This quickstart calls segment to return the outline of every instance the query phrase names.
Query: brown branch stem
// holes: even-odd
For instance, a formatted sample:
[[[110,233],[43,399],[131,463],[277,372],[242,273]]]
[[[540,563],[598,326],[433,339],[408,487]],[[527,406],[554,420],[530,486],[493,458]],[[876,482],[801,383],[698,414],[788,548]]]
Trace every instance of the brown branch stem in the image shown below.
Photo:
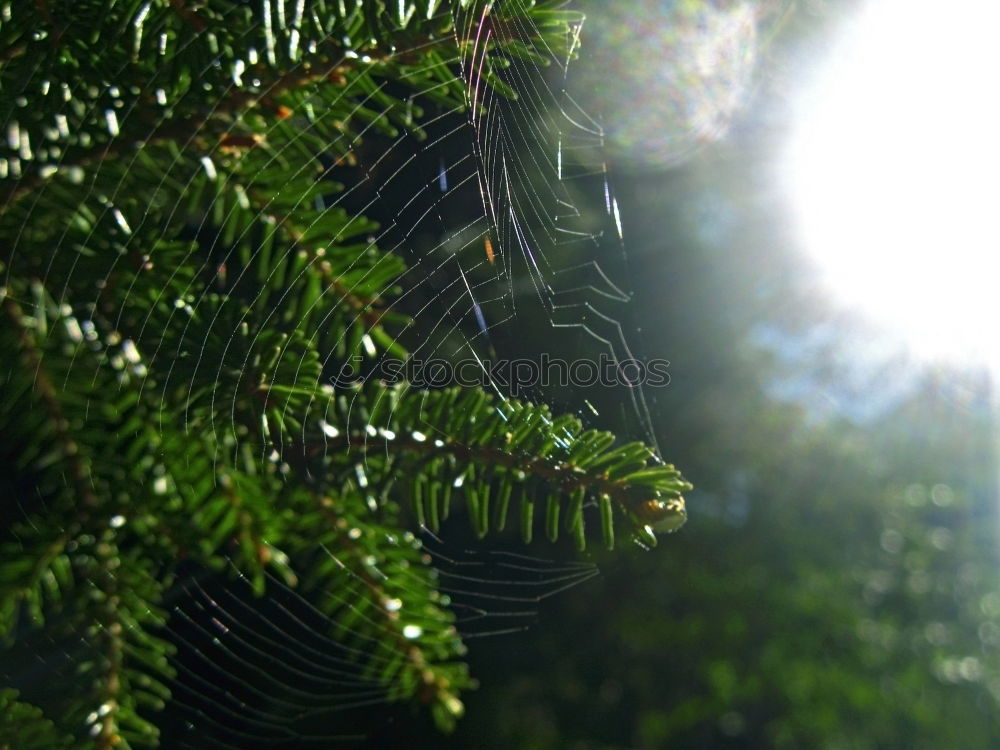
[[[356,448],[366,452],[409,451],[426,455],[451,455],[466,463],[483,464],[502,467],[514,471],[521,471],[527,476],[540,477],[549,481],[568,494],[581,489],[592,490],[599,494],[607,494],[628,510],[635,511],[644,500],[630,495],[627,491],[632,485],[625,481],[611,479],[603,474],[594,474],[574,465],[521,454],[508,453],[499,448],[484,446],[470,446],[445,439],[440,446],[431,440],[422,441],[398,435],[392,439],[381,437],[373,438],[365,434],[354,434],[341,436],[307,449],[307,453],[314,455],[325,449],[331,448],[345,450]]]

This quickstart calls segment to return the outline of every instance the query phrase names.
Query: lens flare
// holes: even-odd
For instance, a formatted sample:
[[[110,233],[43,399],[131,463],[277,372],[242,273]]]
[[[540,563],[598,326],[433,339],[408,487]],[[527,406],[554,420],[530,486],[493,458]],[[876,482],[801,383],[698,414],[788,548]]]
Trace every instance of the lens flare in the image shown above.
[[[589,18],[583,30],[589,58],[574,73],[574,87],[589,109],[599,112],[617,161],[636,166],[659,168],[684,161],[700,146],[724,137],[733,119],[746,102],[759,52],[759,23],[776,3],[744,0],[631,0],[604,4]]]

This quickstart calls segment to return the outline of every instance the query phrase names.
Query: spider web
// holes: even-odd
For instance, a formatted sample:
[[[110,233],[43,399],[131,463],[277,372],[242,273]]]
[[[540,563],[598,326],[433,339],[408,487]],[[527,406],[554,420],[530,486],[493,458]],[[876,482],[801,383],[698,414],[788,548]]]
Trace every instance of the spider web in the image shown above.
[[[268,575],[268,595],[263,601],[254,595],[252,583],[233,566],[230,580],[196,573],[187,577],[171,623],[171,639],[179,648],[178,669],[171,709],[179,718],[165,740],[189,748],[271,746],[307,747],[333,743],[378,745],[385,740],[371,730],[386,720],[384,704],[391,699],[383,682],[358,674],[357,659],[377,646],[377,639],[342,632],[313,602],[315,596],[333,598],[348,608],[357,589],[369,584],[344,568],[343,585],[304,596],[273,575]],[[542,602],[598,575],[598,568],[592,563],[544,559],[504,550],[480,551],[454,550],[425,529],[425,564],[433,566],[442,605],[453,608],[463,641],[524,633],[538,617]],[[386,601],[386,610],[398,613],[404,606],[402,598]],[[321,553],[335,559],[335,553],[326,548]]]
[[[549,330],[562,337],[566,328],[574,342],[566,349],[595,359],[602,351],[615,363],[634,360],[621,323],[629,297],[610,277],[610,269],[620,272],[625,261],[620,212],[603,156],[604,138],[601,127],[576,104],[564,87],[570,61],[551,53],[551,71],[512,58],[509,70],[492,72],[517,98],[506,98],[489,85],[481,68],[490,35],[490,2],[455,20],[459,37],[473,40],[470,53],[454,61],[466,87],[466,109],[441,111],[425,125],[426,141],[407,133],[388,143],[376,138],[359,145],[359,168],[350,172],[351,189],[334,199],[381,220],[383,228],[371,240],[408,260],[402,293],[388,306],[412,314],[418,333],[401,336],[408,348],[413,373],[435,383],[428,362],[472,360],[482,369],[482,383],[502,399],[515,395],[538,401],[552,401],[567,384],[547,384],[539,378],[524,383],[497,376],[488,364],[535,353],[523,343],[527,327],[545,319],[544,345],[550,346]],[[630,399],[636,435],[656,445],[641,387],[620,389],[614,397]],[[506,34],[526,38],[537,32],[516,22]],[[569,400],[582,402],[579,383]],[[603,206],[603,218],[595,216],[594,202]]]
[[[460,74],[465,87],[465,107],[450,109],[433,103],[433,88],[408,94],[408,102],[425,108],[424,136],[411,131],[390,138],[372,125],[353,138],[347,156],[328,166],[325,173],[349,186],[344,192],[317,192],[308,208],[331,211],[342,207],[380,221],[357,252],[376,246],[407,261],[405,274],[388,282],[380,296],[391,300],[382,312],[405,312],[414,322],[397,337],[408,353],[403,363],[409,375],[431,376],[426,362],[468,362],[499,400],[516,397],[578,412],[585,422],[600,427],[607,411],[630,424],[632,435],[657,445],[641,385],[626,383],[617,388],[503,378],[492,366],[495,362],[549,352],[555,357],[606,357],[616,368],[635,359],[627,341],[629,299],[622,219],[604,154],[604,131],[566,92],[571,59],[552,51],[550,66],[512,57],[508,69],[486,68],[486,51],[494,37],[529,38],[538,30],[494,21],[499,3],[476,3],[453,19],[457,36],[470,41],[460,58],[442,61]],[[372,648],[371,637],[339,625],[317,608],[314,597],[332,597],[350,609],[353,592],[369,584],[344,567],[340,589],[304,592],[269,574],[265,599],[255,598],[252,584],[232,564],[226,574],[195,568],[182,572],[171,603],[167,637],[178,649],[170,709],[178,716],[176,736],[164,740],[188,747],[304,746],[364,739],[364,709],[393,700],[380,680],[360,673],[353,657]],[[593,564],[543,559],[478,544],[475,553],[463,548],[462,534],[447,523],[439,538],[425,529],[399,543],[422,545],[425,564],[435,569],[443,604],[457,613],[456,625],[466,639],[522,632],[537,615],[541,602],[597,574]],[[244,321],[231,321],[212,311],[206,295],[178,296],[170,324],[184,330],[176,349],[140,352],[129,339],[119,340],[121,379],[145,378],[150,360],[179,357],[183,345],[195,351],[194,373],[214,361],[213,347],[234,345]],[[0,162],[4,176],[27,180],[60,169],[59,149],[30,143],[13,119],[6,130],[9,152]],[[273,58],[275,37],[270,27],[278,14],[301,15],[304,3],[264,1],[258,26],[268,44],[256,54]],[[229,422],[212,423],[220,444],[239,452],[249,441],[239,431],[233,402]],[[103,117],[112,137],[134,113],[113,89]],[[91,322],[69,316],[70,337],[85,348],[97,335]],[[352,375],[369,376],[385,363],[366,333],[363,344],[369,356]],[[226,258],[203,261],[222,289],[242,282],[227,276]],[[195,385],[193,372],[172,364],[162,388]],[[143,229],[129,224],[110,194],[105,208],[125,237]],[[47,261],[43,283],[69,259],[61,239]],[[231,91],[253,84],[250,62],[229,72]],[[292,458],[265,445],[258,458],[289,471]],[[210,317],[211,335],[195,341],[185,333],[201,314]],[[319,407],[311,403],[301,423],[321,421],[328,435],[336,430]],[[179,153],[198,148],[198,131],[175,134]],[[283,346],[273,368],[295,365],[296,349]],[[93,108],[102,106],[100,97],[68,89],[65,100],[91,100]],[[79,658],[80,645],[63,643],[57,647],[69,662]],[[275,161],[309,160],[289,149],[272,154]],[[326,371],[348,366],[332,351],[323,363]],[[201,158],[204,171],[213,179],[218,170],[211,153]],[[88,196],[102,188],[84,177],[78,189]],[[358,98],[368,107],[380,101],[378,88]],[[583,23],[572,26],[569,48],[575,52]],[[174,176],[169,165],[149,202]],[[369,422],[366,435],[379,436],[385,425]],[[366,486],[363,454],[358,464],[358,485]],[[66,378],[98,378],[76,367]],[[196,238],[209,226],[207,219],[189,229]],[[233,143],[232,147],[266,147],[268,132],[258,144]],[[337,552],[323,547],[316,556],[337,560]],[[61,291],[64,298],[74,279],[71,267]],[[53,125],[56,143],[66,125],[57,119]],[[231,376],[220,367],[213,375],[222,384]],[[393,51],[388,57],[404,58],[417,48]],[[46,82],[27,79],[23,94]],[[108,279],[123,260],[114,259],[107,269]],[[320,40],[296,39],[304,49]],[[287,300],[272,301],[277,316]],[[154,474],[150,481],[154,493],[162,480]],[[150,124],[150,136],[167,120]],[[342,64],[358,58],[348,50]],[[8,275],[20,260],[14,252]],[[360,96],[348,87],[341,96]]]

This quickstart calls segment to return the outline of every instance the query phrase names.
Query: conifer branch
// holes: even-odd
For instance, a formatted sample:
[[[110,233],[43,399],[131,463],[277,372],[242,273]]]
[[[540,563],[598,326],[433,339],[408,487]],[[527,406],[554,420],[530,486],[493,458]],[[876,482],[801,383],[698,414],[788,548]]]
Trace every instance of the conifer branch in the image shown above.
[[[89,167],[123,155],[130,149],[166,142],[186,143],[195,132],[205,148],[214,149],[231,130],[233,122],[244,112],[258,106],[263,106],[281,116],[285,109],[277,100],[282,95],[323,83],[341,87],[347,84],[346,73],[353,69],[371,69],[394,60],[399,54],[389,46],[373,44],[363,47],[364,56],[328,40],[324,45],[329,49],[326,54],[304,61],[296,68],[261,81],[259,93],[236,89],[212,102],[210,111],[182,118],[165,120],[153,126],[149,132],[128,137],[123,134],[96,148],[75,155],[63,165]],[[50,178],[34,173],[15,182],[0,193],[0,215],[6,212],[9,206],[47,182]],[[426,37],[417,40],[417,48],[430,48],[436,45],[454,45],[454,40],[450,36]],[[184,9],[183,18],[199,18],[190,9]],[[270,69],[261,66],[257,73],[266,77]],[[170,0],[173,5],[180,7],[180,0]],[[208,128],[214,123],[219,125],[214,128]]]
[[[99,506],[99,500],[93,489],[89,471],[80,454],[80,448],[70,432],[70,423],[63,412],[59,397],[59,392],[43,366],[43,354],[29,329],[24,324],[24,313],[22,307],[8,294],[3,301],[5,311],[18,340],[26,369],[34,373],[35,393],[41,402],[48,416],[48,421],[52,430],[62,458],[65,462],[81,504],[81,511],[93,510]]]
[[[404,634],[398,612],[387,605],[393,597],[384,588],[381,581],[370,573],[365,564],[349,566],[338,557],[330,553],[335,562],[363,584],[366,595],[373,604],[372,611],[378,612],[396,652],[404,655],[405,662],[419,677],[419,700],[426,705],[441,703],[457,718],[462,712],[462,705],[449,689],[451,685],[447,677],[435,668],[433,659],[427,657],[418,642]],[[345,532],[343,520],[333,512],[333,501],[328,497],[316,495],[316,506],[329,523],[331,528],[337,529],[336,543],[349,559],[360,561],[369,552],[352,540],[350,534]]]
[[[100,629],[96,636],[105,664],[98,685],[98,707],[99,729],[95,739],[97,750],[112,750],[120,744],[118,721],[119,706],[119,694],[122,688],[122,670],[125,658],[124,650],[123,627],[118,614],[118,609],[122,604],[118,591],[118,584],[114,568],[118,563],[118,551],[113,539],[113,533],[109,529],[96,544],[95,555],[98,571],[94,584],[102,594],[102,600],[96,603],[96,621]]]
[[[559,491],[568,495],[581,490],[598,495],[606,495],[634,514],[642,515],[642,504],[657,496],[626,479],[612,479],[605,473],[600,473],[564,462],[531,455],[506,452],[501,448],[482,445],[468,445],[442,435],[438,441],[419,440],[399,434],[391,439],[384,437],[372,437],[362,432],[338,437],[310,447],[307,454],[315,456],[327,452],[337,453],[354,449],[367,454],[386,455],[401,451],[433,457],[452,456],[464,465],[473,464],[517,472],[526,477],[535,477],[547,480]]]

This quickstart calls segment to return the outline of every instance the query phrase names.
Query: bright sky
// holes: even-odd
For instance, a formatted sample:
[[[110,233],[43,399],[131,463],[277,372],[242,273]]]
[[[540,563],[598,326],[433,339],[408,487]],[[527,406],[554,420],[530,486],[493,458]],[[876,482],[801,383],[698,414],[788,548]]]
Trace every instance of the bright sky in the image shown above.
[[[920,357],[960,363],[986,362],[1000,370],[1000,115],[1000,2],[989,0],[867,0],[819,71],[805,86],[788,155],[789,183],[804,248],[816,261],[833,296],[892,330]]]

